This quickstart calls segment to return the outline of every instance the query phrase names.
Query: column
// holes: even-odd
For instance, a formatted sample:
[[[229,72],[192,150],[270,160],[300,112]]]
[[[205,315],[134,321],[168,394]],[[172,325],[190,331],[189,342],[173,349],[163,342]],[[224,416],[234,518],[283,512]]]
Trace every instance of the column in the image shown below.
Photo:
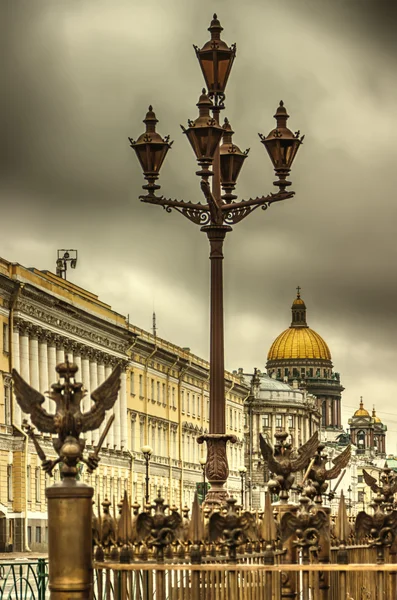
[[[30,383],[29,360],[29,337],[28,333],[26,329],[21,331],[20,340],[20,373],[27,383]]]
[[[15,328],[12,333],[13,337],[12,350],[13,353],[12,360],[14,368],[20,373],[20,342],[19,329]],[[20,408],[17,402],[16,403],[15,395],[13,395],[13,421],[16,426],[21,427],[22,419],[22,413]]]
[[[75,381],[77,382],[81,382],[82,384],[82,368],[81,364],[80,347],[76,345],[73,361],[76,365],[78,368],[78,370],[75,375]],[[84,410],[84,400],[83,400],[80,405],[80,409],[82,413]]]
[[[65,360],[65,355],[64,351],[63,340],[62,338],[58,336],[56,340],[56,363],[57,365],[64,362]]]
[[[121,436],[120,445],[122,447],[127,448],[128,444],[127,431],[127,378],[125,370],[121,374],[120,400],[120,422],[121,426],[120,431]]]
[[[90,388],[91,392],[95,391],[98,386],[98,380],[97,365],[96,358],[91,355],[90,360],[89,368],[90,384]],[[94,432],[87,432],[88,434],[87,438],[90,439],[89,443],[93,444],[95,439],[99,436]],[[90,402],[88,410],[90,409],[91,405],[91,399]]]
[[[49,388],[51,388],[51,385],[58,380],[58,376],[55,370],[56,364],[56,353],[55,340],[54,336],[49,336],[47,343],[47,356],[48,378]],[[52,400],[48,399],[49,411],[54,413],[55,409],[55,404]]]
[[[39,378],[39,389],[42,394],[49,390],[48,371],[48,362],[47,339],[44,331],[39,335],[38,346],[38,356]],[[45,396],[45,401],[44,406],[45,410],[50,411],[50,402],[47,396]]]
[[[48,379],[50,389],[51,385],[57,381],[58,377],[55,369],[56,365],[56,355],[55,338],[53,335],[49,335],[47,341],[47,346],[48,368]],[[52,404],[50,402],[50,407]]]
[[[115,419],[113,423],[114,433],[114,446],[116,449],[120,449],[121,443],[121,428],[120,417],[121,395],[121,388],[120,388],[117,399],[114,406],[114,411]]]
[[[30,384],[35,390],[39,390],[39,368],[38,345],[38,339],[36,330],[31,330],[31,336],[29,339],[29,366],[30,380]]]
[[[99,440],[99,438],[103,431],[105,427],[107,420],[109,417],[110,413],[107,412],[103,421],[99,429],[93,432],[93,437],[95,441],[95,445]],[[99,387],[105,380],[105,367],[103,363],[97,365],[97,381]],[[108,440],[106,439],[104,443],[105,448]],[[98,360],[102,360],[99,357]]]
[[[88,356],[85,352],[81,358],[81,375],[80,379],[83,384],[84,389],[86,390],[86,394],[83,400],[83,411],[88,412],[90,408],[91,404],[90,397],[91,390],[90,383],[90,365]],[[91,432],[86,432],[84,435],[87,444],[92,444],[92,439]]]
[[[114,449],[114,421],[109,430],[107,437],[105,441],[105,445],[106,443],[110,449]],[[105,378],[107,379],[110,375],[112,372],[112,368],[109,362],[105,365]],[[114,406],[112,410],[108,412],[108,415],[115,414],[114,411]]]

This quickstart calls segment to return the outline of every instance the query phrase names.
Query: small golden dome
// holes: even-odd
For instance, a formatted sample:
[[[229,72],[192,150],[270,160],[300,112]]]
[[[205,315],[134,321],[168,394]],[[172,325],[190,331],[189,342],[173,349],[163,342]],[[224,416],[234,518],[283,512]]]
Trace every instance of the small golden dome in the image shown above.
[[[381,419],[376,415],[375,407],[374,406],[372,413],[372,417],[374,421],[374,422],[379,423],[381,423]]]
[[[368,411],[364,408],[362,397],[360,399],[360,408],[357,410],[355,412],[353,416],[355,417],[359,417],[361,416],[366,417],[370,417],[370,415]]]
[[[297,297],[294,301],[292,306],[294,307],[295,306],[303,306],[301,305],[305,306],[305,304],[303,300],[299,297]]]
[[[274,360],[293,359],[316,359],[331,360],[331,353],[326,343],[318,333],[308,327],[291,327],[279,335],[274,341],[268,353],[267,359],[270,361]]]

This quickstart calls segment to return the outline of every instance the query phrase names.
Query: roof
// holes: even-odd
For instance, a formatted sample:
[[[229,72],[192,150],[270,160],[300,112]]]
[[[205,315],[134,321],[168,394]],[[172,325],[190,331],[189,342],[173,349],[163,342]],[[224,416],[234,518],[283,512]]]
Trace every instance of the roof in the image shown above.
[[[268,353],[267,360],[298,359],[314,359],[331,360],[331,353],[326,343],[318,333],[308,327],[299,328],[291,327],[281,333],[274,341]]]

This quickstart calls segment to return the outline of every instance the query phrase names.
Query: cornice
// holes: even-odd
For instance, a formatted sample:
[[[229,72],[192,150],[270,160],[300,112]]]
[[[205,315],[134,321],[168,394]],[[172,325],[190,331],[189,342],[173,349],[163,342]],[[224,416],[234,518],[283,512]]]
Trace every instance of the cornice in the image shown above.
[[[36,319],[40,322],[58,329],[84,338],[88,335],[89,339],[107,347],[118,344],[125,352],[136,338],[136,334],[121,326],[110,322],[99,316],[91,314],[66,302],[60,300],[30,286],[25,286],[22,295],[17,302],[14,313],[21,318],[28,317]]]

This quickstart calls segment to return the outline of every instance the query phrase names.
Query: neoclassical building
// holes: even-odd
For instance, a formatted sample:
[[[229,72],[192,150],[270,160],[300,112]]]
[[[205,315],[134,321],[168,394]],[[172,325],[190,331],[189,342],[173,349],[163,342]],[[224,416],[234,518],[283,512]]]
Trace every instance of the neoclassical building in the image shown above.
[[[291,383],[295,380],[299,382],[303,381],[309,393],[316,397],[321,414],[321,426],[328,440],[336,438],[342,431],[341,412],[341,394],[344,389],[340,381],[339,373],[333,371],[333,365],[329,347],[320,335],[308,326],[306,318],[306,306],[300,295],[300,287],[292,306],[292,321],[290,327],[279,334],[272,344],[268,352],[266,368],[269,375],[274,376],[280,381]]]
[[[102,448],[100,467],[91,476],[83,469],[81,477],[95,488],[95,497],[119,500],[125,490],[142,505],[144,494],[145,461],[141,449],[143,445],[151,444],[153,451],[150,463],[150,488],[151,498],[160,489],[167,502],[179,505],[192,502],[197,483],[203,479],[199,458],[204,449],[196,443],[197,436],[208,429],[208,394],[209,364],[189,351],[131,325],[125,317],[117,313],[95,295],[47,271],[31,269],[0,259],[0,469],[0,550],[46,550],[47,522],[45,488],[51,481],[42,471],[35,450],[22,429],[22,414],[12,394],[11,370],[15,367],[28,383],[43,393],[58,379],[54,367],[67,356],[79,366],[78,377],[88,391],[83,407],[85,411],[91,406],[90,393],[104,381],[117,363],[122,365],[121,388],[114,410],[115,419]],[[241,376],[225,372],[225,387],[227,402],[227,432],[237,435],[238,442],[228,450],[230,465],[229,490],[239,490],[238,467],[243,463],[243,405],[249,391]],[[39,440],[48,458],[54,458],[50,436],[40,435]],[[86,435],[87,449],[94,448],[101,431]],[[47,398],[44,405],[51,410]],[[59,479],[59,471],[55,471],[55,479]]]
[[[285,430],[289,435],[288,441],[296,448],[305,443],[314,433],[320,429],[321,421],[321,415],[316,398],[304,389],[299,389],[296,380],[292,386],[256,370],[253,375],[245,375],[246,384],[250,387],[251,393],[246,402],[245,429],[245,465],[247,469],[247,481],[250,499],[250,505],[254,508],[263,507],[269,474],[261,454],[259,444],[259,434],[261,434],[274,446],[274,433]],[[300,480],[301,474],[296,474],[296,483]]]
[[[351,441],[357,448],[357,453],[365,455],[369,457],[386,458],[386,436],[387,426],[382,423],[380,418],[376,415],[375,406],[372,411],[372,415],[365,409],[362,397],[361,396],[359,407],[348,421],[350,429],[350,437]]]

